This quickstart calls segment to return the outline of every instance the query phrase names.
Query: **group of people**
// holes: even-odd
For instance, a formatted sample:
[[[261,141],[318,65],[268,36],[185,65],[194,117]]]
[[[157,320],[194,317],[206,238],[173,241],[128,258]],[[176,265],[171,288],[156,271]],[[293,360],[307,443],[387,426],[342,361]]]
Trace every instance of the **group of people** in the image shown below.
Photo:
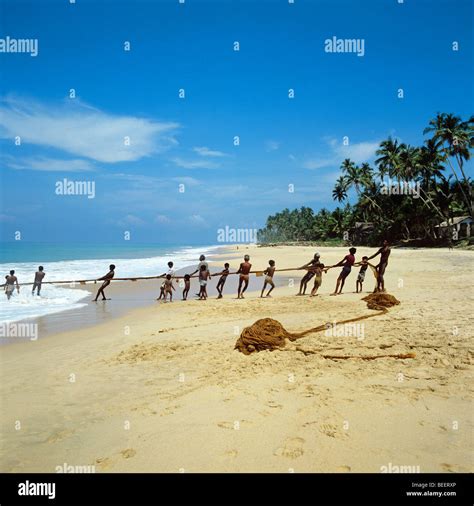
[[[353,247],[349,249],[349,254],[336,264],[330,266],[326,266],[321,262],[319,253],[316,253],[311,261],[299,268],[306,269],[307,272],[301,281],[298,295],[305,295],[308,282],[314,277],[314,285],[311,291],[311,296],[315,296],[322,283],[322,274],[327,272],[330,268],[343,267],[337,279],[335,290],[331,295],[341,295],[345,282],[353,267],[361,266],[356,281],[356,293],[361,293],[366,273],[369,266],[373,268],[375,273],[377,282],[376,291],[385,291],[384,276],[391,250],[388,241],[384,240],[381,248],[370,257],[363,256],[361,262],[355,263],[355,256],[357,249]],[[368,261],[380,255],[380,260],[377,265],[373,265]]]
[[[314,284],[310,295],[315,297],[322,283],[322,275],[332,268],[343,267],[337,279],[335,290],[331,295],[341,295],[345,282],[353,267],[360,266],[356,282],[356,293],[362,292],[366,272],[369,266],[373,267],[377,281],[376,291],[385,291],[384,276],[391,250],[388,241],[385,240],[381,248],[370,257],[363,256],[361,261],[356,263],[355,255],[358,250],[353,247],[349,249],[349,253],[337,264],[326,266],[321,262],[320,253],[315,253],[313,259],[297,269],[308,271],[301,280],[298,295],[305,295],[309,281],[314,278]],[[205,256],[201,255],[199,264],[194,272],[184,275],[184,287],[181,300],[187,300],[192,276],[198,273],[199,285],[199,291],[196,295],[201,301],[208,298],[207,283],[213,277],[219,277],[216,287],[219,299],[223,297],[223,290],[229,273],[229,263],[225,263],[223,271],[211,274]],[[245,255],[244,260],[234,274],[239,275],[238,281],[237,298],[242,299],[248,286],[252,266],[249,255]],[[172,280],[174,276],[173,262],[168,262],[168,272],[161,274],[165,279],[161,285],[160,295],[156,300],[172,301],[174,288]],[[275,285],[273,278],[276,270],[276,264],[274,260],[269,260],[267,268],[261,273],[265,276],[263,286],[260,293],[260,297],[270,297]],[[380,255],[380,260],[377,265],[373,265],[368,261]]]
[[[335,290],[331,295],[341,295],[345,282],[353,267],[360,266],[356,282],[356,293],[361,293],[367,269],[370,265],[373,268],[377,279],[376,291],[385,291],[384,276],[391,250],[388,241],[384,240],[381,248],[370,257],[363,256],[361,261],[356,263],[355,255],[357,250],[353,247],[349,248],[349,252],[340,262],[326,267],[321,261],[320,254],[315,252],[313,259],[297,269],[307,271],[301,280],[298,295],[305,295],[308,283],[314,278],[314,284],[310,295],[315,297],[322,283],[322,275],[332,268],[343,267],[337,279]],[[191,284],[191,277],[198,273],[199,291],[196,295],[200,300],[208,299],[207,284],[212,277],[219,277],[216,287],[219,299],[223,297],[223,291],[229,273],[239,275],[238,281],[237,298],[242,300],[248,287],[252,266],[249,255],[244,255],[244,260],[235,273],[231,273],[229,263],[225,263],[222,271],[211,274],[205,256],[201,254],[199,264],[192,273],[183,275],[183,285],[182,300],[187,300]],[[168,264],[168,270],[159,276],[163,280],[160,287],[160,293],[157,300],[173,301],[173,293],[176,289],[173,282],[175,275],[174,264],[171,260]],[[264,271],[259,273],[265,276],[263,286],[259,297],[270,297],[275,285],[273,278],[276,270],[275,260],[269,260],[268,266]],[[111,264],[108,273],[96,281],[103,281],[93,301],[96,302],[101,295],[103,300],[108,300],[105,294],[105,288],[109,285],[115,274],[115,265]],[[11,270],[9,275],[5,276],[6,282],[4,286],[7,299],[11,298],[15,288],[19,293],[20,287],[14,270]],[[32,290],[32,294],[40,295],[42,283],[45,273],[43,267],[39,266],[34,279]],[[375,267],[369,261],[380,254],[380,261]]]
[[[17,293],[21,292],[20,291],[20,286],[17,277],[14,270],[10,270],[9,275],[6,275],[5,278],[4,291],[9,301],[16,287]],[[45,274],[43,266],[39,266],[37,271],[35,275],[34,281],[32,287],[32,294],[34,295],[36,290],[37,295],[40,296],[43,278],[44,278]]]

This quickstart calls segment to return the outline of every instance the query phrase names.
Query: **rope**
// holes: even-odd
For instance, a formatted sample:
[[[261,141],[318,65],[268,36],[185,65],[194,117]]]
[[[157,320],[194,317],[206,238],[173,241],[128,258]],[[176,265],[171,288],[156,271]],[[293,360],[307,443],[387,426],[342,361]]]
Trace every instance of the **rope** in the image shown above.
[[[70,280],[48,281],[41,282],[42,285],[49,284],[84,284],[92,282],[97,283],[97,281],[107,281],[100,279],[83,279],[79,280]],[[136,277],[116,278],[112,278],[108,281],[134,281],[141,280],[160,279],[164,279],[167,275],[161,275],[159,276],[148,276]],[[311,267],[299,267],[295,268],[276,269],[275,272],[284,272],[300,270],[311,270]],[[248,272],[251,274],[263,274],[264,271],[258,270],[253,270]],[[32,282],[30,283],[21,283],[20,286],[27,286],[35,284]],[[184,279],[184,276],[172,276],[172,279]],[[227,275],[235,275],[241,273],[235,272],[231,272]],[[198,278],[198,275],[194,275],[189,278]],[[214,274],[211,274],[211,276],[219,275],[219,272]],[[332,268],[336,266],[331,266],[324,269]],[[5,282],[0,287],[6,286]]]

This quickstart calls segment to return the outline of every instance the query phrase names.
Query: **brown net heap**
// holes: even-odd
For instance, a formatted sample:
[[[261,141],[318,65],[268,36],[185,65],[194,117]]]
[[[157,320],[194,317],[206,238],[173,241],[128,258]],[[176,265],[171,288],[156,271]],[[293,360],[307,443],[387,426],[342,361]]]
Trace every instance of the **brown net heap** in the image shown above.
[[[322,331],[326,329],[328,324],[323,324],[311,329],[297,333],[291,333],[286,330],[281,323],[276,320],[269,318],[264,318],[258,320],[249,327],[244,328],[234,347],[247,356],[255,351],[272,350],[280,349],[285,347],[286,339],[293,341],[308,334]],[[400,302],[392,295],[381,292],[375,292],[361,299],[367,302],[367,308],[380,311],[378,313],[366,315],[335,323],[340,324],[350,323],[362,320],[383,314],[387,312],[389,307],[400,304]]]

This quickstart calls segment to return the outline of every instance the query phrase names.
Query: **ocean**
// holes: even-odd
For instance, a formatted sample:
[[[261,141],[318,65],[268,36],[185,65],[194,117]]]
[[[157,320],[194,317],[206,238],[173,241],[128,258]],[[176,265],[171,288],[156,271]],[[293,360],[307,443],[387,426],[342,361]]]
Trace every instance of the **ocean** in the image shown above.
[[[107,273],[110,264],[116,264],[116,277],[132,277],[160,275],[166,271],[168,262],[173,261],[176,270],[189,266],[197,265],[201,254],[210,254],[220,246],[170,246],[120,243],[111,245],[58,244],[32,243],[17,241],[1,243],[0,258],[0,274],[3,279],[13,268],[20,284],[20,294],[15,291],[9,302],[4,294],[0,294],[0,323],[17,321],[46,315],[80,307],[86,305],[84,299],[90,296],[88,291],[69,287],[70,286],[43,285],[40,297],[31,294],[31,286],[21,287],[21,283],[32,283],[38,266],[42,265],[46,274],[44,281],[90,279],[100,277]]]

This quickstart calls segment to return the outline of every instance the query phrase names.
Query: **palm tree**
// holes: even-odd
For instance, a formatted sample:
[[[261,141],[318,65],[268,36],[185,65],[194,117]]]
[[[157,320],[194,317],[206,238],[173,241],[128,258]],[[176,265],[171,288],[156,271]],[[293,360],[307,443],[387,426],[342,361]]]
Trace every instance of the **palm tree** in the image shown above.
[[[338,200],[336,201],[340,202],[344,201],[347,197],[347,187],[345,178],[341,175],[337,180],[334,188],[332,193],[333,199],[334,200]]]
[[[472,116],[468,121],[463,122],[461,118],[452,114],[442,113],[438,113],[434,119],[430,120],[428,127],[424,129],[424,134],[433,132],[433,140],[440,141],[445,161],[449,164],[466,202],[468,212],[472,217],[472,196],[470,190],[466,196],[458,175],[451,162],[450,157],[454,157],[458,164],[459,169],[462,175],[464,184],[469,187],[469,182],[463,168],[463,162],[470,159],[470,149],[473,145],[473,120]]]
[[[393,140],[390,135],[387,140],[380,142],[379,149],[375,152],[378,157],[375,161],[379,171],[380,178],[383,179],[386,173],[391,178],[396,174],[398,170],[400,150],[400,146],[397,139]]]

